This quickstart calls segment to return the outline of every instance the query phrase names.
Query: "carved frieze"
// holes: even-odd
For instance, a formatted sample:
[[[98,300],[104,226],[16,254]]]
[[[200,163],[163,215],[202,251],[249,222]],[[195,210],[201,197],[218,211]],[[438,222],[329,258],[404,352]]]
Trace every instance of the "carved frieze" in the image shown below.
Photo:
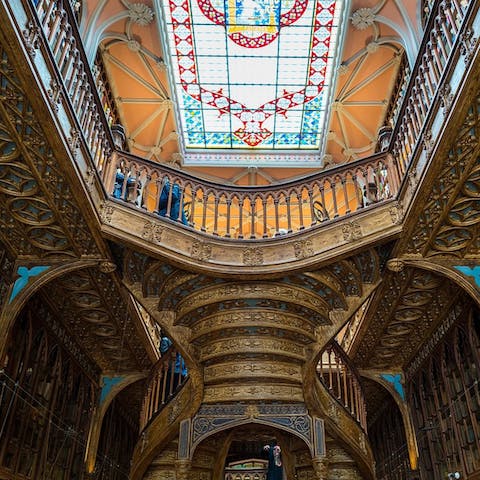
[[[205,382],[212,382],[221,379],[244,378],[242,377],[252,378],[256,377],[281,378],[301,384],[302,374],[300,365],[279,362],[257,361],[243,361],[239,360],[228,364],[216,364],[205,368],[204,373],[204,378]]]
[[[196,241],[192,243],[191,255],[192,257],[201,261],[207,261],[211,259],[212,253],[212,246],[205,242],[200,241]]]
[[[37,119],[26,94],[21,88],[22,83],[17,77],[4,50],[0,46],[0,96],[3,100],[0,110],[1,134],[4,147],[0,152],[0,193],[2,197],[0,203],[0,229],[15,245],[15,250],[20,254],[42,255],[46,252],[63,253],[69,255],[98,254],[98,249],[88,226],[75,199],[59,160],[48,143],[48,136]],[[28,35],[30,39],[34,37],[34,29]],[[52,95],[56,95],[54,88],[52,84]]]
[[[293,244],[295,257],[298,259],[302,259],[307,258],[313,255],[314,253],[312,242],[312,241],[308,239],[306,240],[295,241]]]
[[[45,301],[50,304],[52,298],[62,299],[51,306],[64,323],[67,330],[77,338],[81,346],[102,370],[113,371],[138,370],[150,366],[150,362],[124,298],[110,274],[102,273],[100,269],[89,270],[84,269],[60,278],[50,283],[48,289],[49,293],[44,295]]]
[[[355,358],[359,366],[367,366],[371,368],[384,368],[390,365],[402,365],[409,360],[418,347],[424,340],[439,317],[447,313],[458,292],[458,288],[449,281],[428,271],[409,269],[405,268],[399,270],[396,274],[388,277],[388,281],[383,288],[381,300],[377,305],[368,329],[357,351]]]
[[[350,242],[360,239],[363,235],[362,231],[361,226],[358,222],[352,221],[342,226],[342,230],[343,236],[345,241]]]
[[[269,352],[272,354],[277,352],[284,355],[289,354],[300,359],[304,358],[304,347],[293,342],[284,340],[258,337],[253,336],[244,338],[230,338],[210,343],[202,349],[201,360],[204,361],[210,358],[219,356],[237,353]]]
[[[443,164],[430,191],[428,198],[422,205],[422,209],[412,229],[411,234],[405,237],[410,239],[405,253],[421,254],[425,256],[435,255],[441,253],[463,257],[469,253],[476,254],[480,251],[477,240],[478,236],[477,228],[480,223],[480,217],[477,213],[479,200],[476,191],[476,186],[480,180],[480,169],[476,161],[478,154],[478,137],[480,133],[480,119],[478,113],[477,98],[472,104],[463,122],[459,127],[455,142],[441,160]]]
[[[224,329],[235,326],[248,325],[262,326],[263,325],[272,325],[277,327],[283,325],[287,327],[300,330],[311,336],[315,335],[315,326],[306,318],[299,317],[291,314],[279,311],[277,312],[260,309],[258,310],[250,310],[239,312],[232,311],[230,312],[219,312],[209,317],[200,319],[194,323],[186,322],[190,317],[187,316],[182,324],[191,326],[197,332],[207,331],[215,327]]]
[[[35,310],[38,315],[45,323],[58,340],[75,360],[89,377],[96,382],[99,381],[101,370],[96,363],[91,360],[82,350],[72,336],[69,331],[67,331],[53,311],[49,310],[44,302],[35,301],[33,305]]]
[[[310,447],[313,445],[312,419],[309,415],[303,402],[299,403],[289,402],[291,403],[278,404],[264,403],[244,404],[240,403],[234,404],[225,404],[203,405],[193,419],[192,424],[192,442],[195,446],[202,440],[216,431],[223,428],[228,425],[251,419],[252,421],[259,420],[264,424],[275,426],[277,425],[303,438]],[[251,389],[256,387],[248,387]]]
[[[178,315],[182,316],[189,311],[202,306],[206,304],[220,301],[240,298],[244,299],[249,298],[270,298],[292,302],[301,304],[315,310],[325,312],[328,310],[328,306],[322,298],[315,294],[304,289],[276,283],[264,283],[257,282],[253,283],[228,283],[206,288],[187,297],[178,305]]]
[[[142,237],[146,240],[155,244],[160,245],[162,240],[162,236],[164,231],[163,227],[157,223],[152,221],[146,221],[143,227]]]
[[[246,248],[243,251],[243,263],[246,265],[253,266],[262,265],[264,260],[263,259],[263,249],[256,247]]]
[[[412,361],[405,370],[405,378],[407,381],[412,378],[420,366],[431,354],[440,341],[443,339],[457,319],[462,318],[465,314],[464,309],[467,304],[462,301],[455,304],[448,313],[444,320],[430,337],[423,345]]]
[[[303,395],[303,391],[301,386],[283,385],[237,385],[233,386],[205,386],[204,402],[232,401],[250,401],[254,400],[261,401],[296,401],[300,402],[304,400]]]

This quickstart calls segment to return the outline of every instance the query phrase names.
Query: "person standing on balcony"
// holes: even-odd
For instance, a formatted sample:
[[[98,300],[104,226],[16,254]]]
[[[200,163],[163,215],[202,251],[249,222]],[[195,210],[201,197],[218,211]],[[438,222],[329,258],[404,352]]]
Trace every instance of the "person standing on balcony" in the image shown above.
[[[263,451],[268,455],[268,466],[266,480],[283,480],[283,464],[281,454],[281,449],[275,438],[271,442],[263,447]]]

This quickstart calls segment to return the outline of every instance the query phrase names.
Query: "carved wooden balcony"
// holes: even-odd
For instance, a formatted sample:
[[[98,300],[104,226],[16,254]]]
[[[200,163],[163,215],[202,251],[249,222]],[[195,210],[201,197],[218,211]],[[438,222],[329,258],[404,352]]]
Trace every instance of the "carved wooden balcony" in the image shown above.
[[[342,217],[371,205],[391,198],[397,193],[400,182],[396,167],[390,155],[383,153],[331,169],[297,180],[276,185],[249,187],[221,185],[199,179],[184,172],[121,152],[116,152],[109,163],[109,168],[104,171],[104,183],[111,198],[213,236],[240,239],[255,239],[276,237],[289,233],[305,230],[324,222]]]

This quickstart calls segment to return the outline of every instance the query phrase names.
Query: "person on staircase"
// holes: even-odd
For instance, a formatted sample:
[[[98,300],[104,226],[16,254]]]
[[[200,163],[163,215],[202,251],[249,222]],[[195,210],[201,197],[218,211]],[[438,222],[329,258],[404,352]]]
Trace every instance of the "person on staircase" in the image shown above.
[[[283,464],[281,454],[281,449],[275,438],[271,442],[263,447],[263,450],[268,457],[268,464],[266,480],[284,480],[283,471]]]

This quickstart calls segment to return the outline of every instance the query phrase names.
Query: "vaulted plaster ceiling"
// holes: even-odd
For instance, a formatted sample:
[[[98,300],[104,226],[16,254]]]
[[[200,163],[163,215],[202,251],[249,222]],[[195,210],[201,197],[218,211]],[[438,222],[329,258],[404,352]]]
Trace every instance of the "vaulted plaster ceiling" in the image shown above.
[[[149,0],[135,3],[124,0],[88,1],[83,4],[80,21],[80,28],[91,64],[100,49],[108,80],[121,122],[125,128],[129,150],[133,153],[156,162],[182,164],[172,95],[160,28],[158,4]],[[421,38],[420,2],[405,0],[352,0],[350,4],[344,44],[337,70],[337,84],[333,97],[329,127],[326,133],[326,154],[313,171],[325,165],[341,163],[367,156],[375,152],[378,130],[385,122],[390,101],[398,86],[398,72],[405,51],[405,64],[412,63]],[[254,163],[249,167],[184,167],[205,176],[220,178],[240,184],[266,184],[308,173],[313,169],[291,167],[285,168],[258,168]]]

